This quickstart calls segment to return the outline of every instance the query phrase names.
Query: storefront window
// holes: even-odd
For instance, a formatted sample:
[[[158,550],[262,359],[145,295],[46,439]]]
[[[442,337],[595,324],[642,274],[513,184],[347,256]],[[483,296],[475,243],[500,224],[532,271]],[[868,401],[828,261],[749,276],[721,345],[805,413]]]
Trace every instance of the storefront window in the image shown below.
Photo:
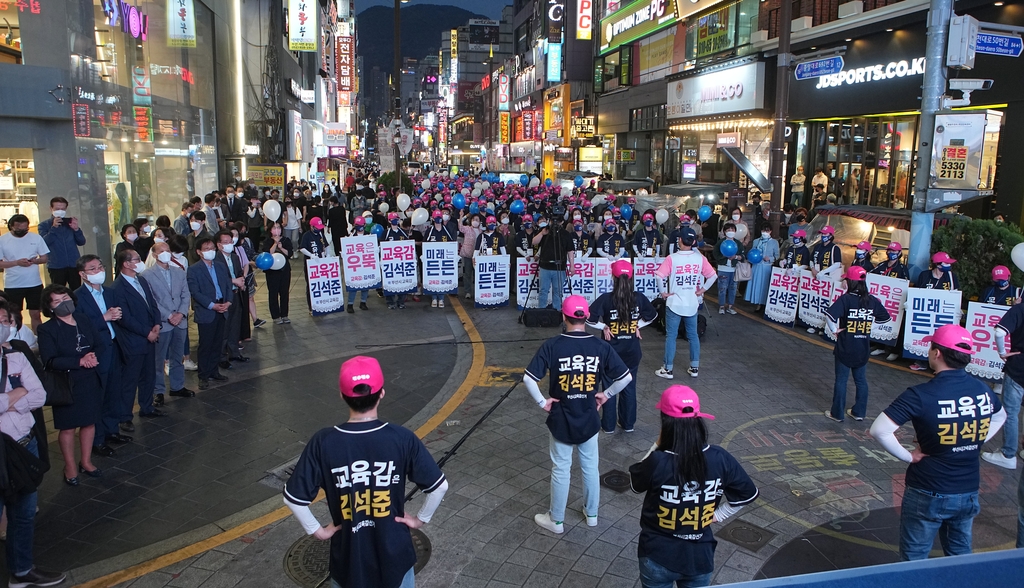
[[[691,67],[711,56],[725,51],[734,50],[738,56],[749,52],[744,46],[749,45],[751,31],[757,30],[758,0],[741,0],[724,6],[719,6],[699,16],[689,18],[686,34],[686,64]]]
[[[38,208],[36,202],[36,172],[32,149],[0,149],[0,218],[7,219],[16,214],[24,214],[30,218],[30,227],[35,227],[38,223]]]

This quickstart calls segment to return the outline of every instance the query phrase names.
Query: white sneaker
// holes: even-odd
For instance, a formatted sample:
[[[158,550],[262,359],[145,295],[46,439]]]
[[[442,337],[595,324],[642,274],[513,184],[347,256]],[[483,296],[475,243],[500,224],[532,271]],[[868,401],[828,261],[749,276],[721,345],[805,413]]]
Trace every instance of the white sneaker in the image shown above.
[[[431,308],[437,308],[438,306],[438,301],[435,299],[434,298],[431,302]]]
[[[879,356],[885,354],[887,350],[884,348],[879,348],[872,350],[870,353],[871,356]]]
[[[551,521],[550,513],[535,514],[534,520],[537,525],[555,534],[562,534],[564,530],[563,523]]]
[[[733,308],[731,307],[727,309],[727,313],[731,315],[736,315],[739,313]]]
[[[807,333],[811,334],[815,334],[817,333],[817,329],[813,327],[808,327],[806,330]]]
[[[184,361],[183,362],[183,366],[186,371],[198,371],[198,366],[193,360],[189,359]]]
[[[696,378],[698,377],[698,373],[699,371],[697,367],[688,367],[687,372],[691,377]]]
[[[890,362],[897,360],[901,356],[897,353],[893,352],[888,355],[885,359]]]
[[[442,299],[438,301],[438,308],[445,308],[445,304],[443,299]]]
[[[655,375],[662,378],[670,380],[674,378],[673,372],[669,370],[666,370],[664,366],[655,371]]]
[[[582,512],[585,518],[588,527],[596,527],[598,524],[598,516],[593,516],[587,515],[585,509],[583,509]]]
[[[992,452],[982,453],[981,458],[986,461],[1000,467],[1012,470],[1016,469],[1017,461],[1016,456],[1008,458],[1003,455],[1001,451],[996,451]]]
[[[720,307],[719,309],[719,313],[720,315],[724,315],[725,313],[726,312],[724,307]]]
[[[468,300],[473,298],[473,297],[472,293],[468,293],[468,291],[465,295],[465,299],[467,299]]]

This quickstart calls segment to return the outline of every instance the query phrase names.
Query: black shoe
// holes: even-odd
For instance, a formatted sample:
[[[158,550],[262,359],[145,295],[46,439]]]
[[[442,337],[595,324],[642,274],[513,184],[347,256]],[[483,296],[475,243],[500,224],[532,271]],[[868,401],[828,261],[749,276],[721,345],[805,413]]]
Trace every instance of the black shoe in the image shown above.
[[[85,469],[81,462],[78,465],[80,474],[81,472],[88,476],[94,478],[102,478],[103,474],[101,469],[97,468],[91,471]]]
[[[163,393],[160,393],[155,395],[154,401],[154,405],[159,406],[163,406],[165,402],[165,398]]]
[[[75,487],[79,486],[79,480],[77,476],[68,479],[65,475],[64,480],[65,484],[69,486]],[[34,586],[35,584],[30,583],[24,585],[28,586]]]
[[[381,289],[377,289],[376,292],[379,298],[384,298],[383,290]]]
[[[102,456],[107,457],[111,457],[115,455],[115,450],[105,443],[101,445],[94,445],[92,450],[93,454]]]
[[[120,444],[130,443],[133,439],[133,437],[121,434],[114,434],[112,435],[107,435],[104,441],[108,444],[111,443]]]
[[[227,381],[229,377],[219,374],[215,374],[210,377],[211,380],[220,381]]]
[[[151,412],[147,413],[139,413],[140,418],[154,418],[163,417],[167,415],[159,410],[155,409]]]
[[[253,324],[254,329],[255,328],[259,328],[263,326],[267,323],[267,321],[263,319],[256,319]]]
[[[370,310],[365,302],[361,302],[358,307],[362,310]]]
[[[233,369],[233,367],[229,361],[222,361],[218,363],[218,365],[221,369],[225,369],[228,370]]]
[[[351,314],[354,313],[353,305],[349,304],[348,306],[347,304],[346,312]]]
[[[199,390],[201,391],[209,389],[210,385],[208,380],[202,379],[199,382]]]
[[[233,357],[229,360],[231,361],[245,363],[250,361],[250,357],[243,356],[239,355],[241,356]]]
[[[10,588],[20,588],[45,587],[54,586],[63,582],[67,576],[63,573],[46,571],[35,567],[25,575],[18,576],[11,574],[9,582]]]
[[[125,432],[129,432],[130,433],[135,431],[135,427],[131,421],[126,421],[121,423],[120,424],[120,429]]]
[[[179,390],[172,390],[169,394],[170,396],[175,397],[190,398],[195,396],[195,392],[187,388],[183,388]]]

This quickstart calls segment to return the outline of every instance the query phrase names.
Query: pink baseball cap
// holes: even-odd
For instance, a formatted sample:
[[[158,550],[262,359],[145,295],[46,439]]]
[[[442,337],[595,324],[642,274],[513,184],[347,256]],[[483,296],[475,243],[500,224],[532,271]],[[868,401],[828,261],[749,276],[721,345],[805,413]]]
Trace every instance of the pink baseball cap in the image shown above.
[[[379,362],[373,358],[365,356],[356,356],[344,362],[341,366],[339,376],[339,385],[342,395],[350,397],[359,397],[378,392],[383,388],[384,379]],[[364,394],[356,391],[356,387],[364,384],[369,386],[370,391]]]
[[[890,251],[902,252],[902,245],[898,242],[892,242],[888,245],[887,249]]]
[[[818,232],[821,234],[825,234],[834,235],[835,231],[835,229],[831,226],[826,225]]]
[[[803,230],[798,230],[794,232],[792,236],[798,238],[806,238],[806,232]]]
[[[865,279],[866,271],[862,266],[851,265],[844,274],[844,278],[856,281],[861,281]]]
[[[940,327],[931,335],[924,337],[922,341],[926,343],[932,343],[939,346],[953,350],[969,354],[976,353],[973,343],[973,339],[969,331],[965,328],[955,324],[949,324]]]
[[[387,219],[390,221],[395,220],[399,220],[399,216],[396,212],[391,212],[387,214]]]
[[[353,220],[353,224],[357,226],[365,226],[366,222],[366,218],[362,216],[358,216]]]
[[[322,230],[324,227],[323,221],[319,217],[315,217],[310,220],[310,226],[315,229]]]
[[[615,220],[613,219],[607,219],[604,224],[604,226],[613,226],[617,224]]]
[[[699,398],[695,391],[686,386],[674,385],[665,390],[656,406],[665,415],[675,418],[688,418],[699,417],[714,420],[714,416],[700,411],[700,403]]]
[[[561,310],[564,315],[573,318],[589,318],[589,306],[586,298],[580,295],[572,295],[563,300]]]
[[[952,258],[945,252],[939,251],[933,255],[931,259],[933,263],[942,263],[951,264],[956,262],[956,260]]]
[[[647,213],[642,216],[642,220],[645,221],[650,220],[654,221],[654,215],[650,214],[651,213]]]
[[[612,277],[618,277],[624,275],[629,276],[633,276],[633,268],[631,263],[627,260],[623,259],[619,259],[611,264]]]
[[[1005,266],[1000,265],[993,268],[992,273],[992,280],[1009,280],[1011,276],[1011,271]]]
[[[858,251],[859,250],[869,251],[873,248],[872,247],[870,243],[866,241],[861,241],[857,246]]]

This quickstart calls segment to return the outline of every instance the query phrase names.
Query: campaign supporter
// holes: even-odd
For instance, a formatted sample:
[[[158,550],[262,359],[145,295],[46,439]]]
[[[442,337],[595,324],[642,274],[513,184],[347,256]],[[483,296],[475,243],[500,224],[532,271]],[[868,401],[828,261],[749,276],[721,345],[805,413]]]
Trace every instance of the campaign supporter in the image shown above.
[[[575,258],[572,240],[569,234],[557,226],[549,227],[550,218],[542,217],[538,224],[539,231],[533,238],[531,242],[538,252],[539,282],[539,293],[538,306],[542,308],[546,307],[560,310],[562,303],[562,294],[567,273]],[[549,289],[551,293],[551,302],[547,303]]]
[[[566,332],[543,343],[526,369],[523,382],[538,406],[549,413],[546,423],[550,434],[549,449],[552,462],[550,507],[548,512],[536,514],[534,518],[536,524],[553,533],[562,534],[569,487],[573,449],[578,448],[584,486],[584,517],[589,528],[597,526],[600,497],[598,434],[601,427],[598,409],[633,380],[629,370],[609,344],[585,332],[586,320],[590,313],[585,297],[573,295],[566,298],[561,306]],[[549,398],[545,399],[537,383],[549,372]],[[603,391],[598,391],[599,382],[610,383]]]
[[[755,305],[755,311],[761,311],[767,299],[772,267],[779,258],[780,251],[778,241],[772,237],[771,225],[765,224],[760,229],[760,238],[754,240],[751,246],[751,250],[756,249],[761,252],[761,261],[752,265],[752,276],[746,288],[745,300]]]
[[[810,262],[811,257],[808,249],[806,245],[806,231],[799,229],[791,233],[792,246],[788,249],[786,254],[779,264],[781,268],[788,268],[791,270],[806,268]]]
[[[206,216],[202,210],[192,212],[190,219],[190,231],[187,236],[188,246],[188,250],[186,255],[190,265],[199,262],[200,258],[198,255],[197,243],[202,239],[206,238],[212,240],[214,233],[210,233],[205,223]]]
[[[930,271],[925,272],[921,272],[914,286],[918,288],[947,290],[951,291],[960,290],[959,282],[952,270],[952,265],[957,261],[944,252],[940,251],[932,255]]]
[[[190,229],[189,224],[189,216],[193,210],[193,204],[187,200],[181,207],[181,214],[175,218],[172,224],[172,227],[175,233],[183,236],[189,233]]]
[[[479,255],[483,256],[500,255],[506,254],[505,244],[505,240],[501,233],[497,232],[497,222],[495,216],[487,216],[484,231],[478,235],[475,244],[475,256]]]
[[[717,265],[718,277],[718,292],[719,314],[723,315],[727,312],[734,315],[738,313],[734,308],[737,285],[735,278],[736,264],[745,259],[745,249],[743,244],[736,240],[736,226],[732,223],[726,223],[723,231],[724,241],[713,249],[713,255]],[[721,250],[721,246],[726,240],[735,243],[737,252],[733,255],[727,257]]]
[[[992,273],[992,284],[984,290],[979,298],[979,302],[1004,306],[1012,306],[1017,303],[1021,296],[1021,289],[1013,286],[1010,282],[1011,274],[1010,270],[1005,266],[1000,265],[993,268]]]
[[[289,307],[289,294],[291,278],[291,270],[289,262],[285,262],[279,270],[270,268],[264,271],[269,300],[268,305],[272,320],[278,325],[291,323],[288,317]],[[283,255],[287,261],[290,257],[294,246],[285,235],[281,223],[276,221],[270,224],[267,237],[263,240],[262,251],[270,254],[279,253]],[[350,290],[350,297],[354,294]]]
[[[910,279],[905,265],[901,262],[902,248],[901,243],[895,242],[891,242],[887,248],[886,255],[886,260],[874,266],[870,273],[902,279]]]
[[[821,240],[812,253],[809,268],[815,280],[836,281],[841,277],[842,267],[842,260],[841,249],[834,241],[835,229],[831,226],[825,226],[820,231]]]
[[[997,433],[1006,419],[1006,412],[989,387],[964,371],[975,351],[974,342],[966,328],[953,324],[940,327],[923,341],[930,344],[927,361],[936,374],[931,380],[904,390],[874,421],[869,432],[890,454],[911,465],[907,468],[901,512],[899,554],[903,561],[927,559],[937,534],[945,556],[972,553],[972,521],[979,512],[979,456],[983,444]],[[917,446],[910,452],[896,439],[895,432],[906,422],[912,422]]]
[[[482,233],[480,217],[475,214],[467,215],[464,209],[464,215],[459,230],[463,237],[463,241],[459,251],[463,262],[462,269],[463,284],[466,299],[473,299],[475,290],[475,264],[473,260],[475,256],[477,237]]]
[[[122,251],[129,249],[136,249],[135,244],[139,237],[138,230],[134,224],[125,224],[120,230],[120,235],[122,239],[115,247],[114,255],[115,257]]]
[[[662,235],[655,226],[655,218],[653,214],[649,213],[645,213],[642,218],[642,229],[635,232],[633,239],[633,245],[636,256],[641,257],[660,257],[663,239]]]
[[[433,243],[456,242],[456,237],[444,224],[442,211],[436,209],[433,213],[432,222],[426,232],[423,239],[426,242]],[[432,294],[431,308],[443,308],[445,307],[443,294]]]
[[[67,285],[73,291],[82,285],[75,265],[79,255],[79,247],[86,245],[86,239],[76,217],[67,217],[68,200],[58,195],[50,200],[51,218],[40,221],[36,230],[50,251],[47,268],[51,284]]]
[[[303,262],[303,273],[305,277],[307,306],[312,314],[312,308],[309,287],[309,270],[305,260],[323,258],[328,256],[328,243],[324,234],[324,224],[322,219],[318,216],[314,216],[310,222],[309,229],[302,235],[298,250],[304,255]]]
[[[582,258],[591,257],[594,251],[595,241],[591,235],[586,230],[586,225],[582,217],[574,217],[572,226],[569,234],[573,244],[573,249],[576,253],[576,256]]]
[[[365,289],[359,290],[351,287],[347,287],[347,301],[346,312],[351,314],[354,313],[354,305],[357,293],[361,293],[361,300],[359,305],[361,310],[369,310],[367,303],[369,289]],[[356,216],[353,222],[353,236],[365,236],[366,220],[364,216]]]
[[[10,304],[12,313],[20,314],[24,306],[28,307],[31,320],[32,330],[37,332],[40,322],[40,297],[43,287],[38,265],[45,265],[48,261],[49,250],[43,238],[37,234],[29,232],[29,218],[22,214],[14,214],[7,223],[9,232],[0,236],[0,269],[3,269],[5,295]]]
[[[741,225],[746,226],[746,222],[742,218],[742,212],[740,208],[734,206],[730,212],[730,219],[723,223],[721,231],[723,237],[727,230],[728,225],[733,225],[733,230],[739,233],[738,228]],[[742,238],[736,237],[740,240],[738,244],[742,244],[741,250],[748,247],[752,239],[752,235],[750,229],[748,227]]]
[[[301,239],[301,225],[302,209],[295,204],[294,200],[298,198],[301,194],[298,190],[294,190],[292,197],[286,197],[284,201],[284,210],[282,210],[280,220],[282,224],[285,236],[294,244],[300,243]]]
[[[515,236],[514,241],[514,248],[519,257],[529,260],[533,259],[535,250],[533,245],[532,240],[535,235],[533,228],[533,219],[529,216],[524,216],[522,223],[522,227]]]
[[[626,433],[634,432],[636,418],[636,386],[640,361],[642,357],[640,329],[654,322],[658,313],[646,296],[634,290],[632,263],[627,260],[617,260],[610,265],[613,279],[613,290],[599,296],[590,308],[591,315],[587,322],[588,326],[602,331],[604,340],[609,341],[612,347],[629,370],[632,378],[629,384],[616,396],[617,400],[605,403],[602,408],[602,430],[606,433],[614,433],[617,422]]]
[[[682,321],[685,326],[689,348],[690,363],[687,372],[692,377],[698,377],[700,353],[700,343],[697,331],[697,314],[702,303],[704,292],[718,279],[718,275],[707,259],[696,248],[696,235],[691,229],[682,229],[677,234],[676,251],[663,261],[656,272],[660,296],[665,300],[665,315],[666,337],[663,366],[654,373],[661,378],[673,379],[674,360],[679,326]]]
[[[866,272],[870,272],[875,268],[870,259],[872,248],[870,243],[866,241],[861,241],[857,246],[855,252],[855,258],[852,265],[863,268]]]
[[[447,480],[423,443],[409,429],[379,420],[378,407],[385,394],[383,373],[377,360],[362,355],[343,362],[339,376],[340,395],[349,409],[349,419],[344,423],[317,431],[305,447],[284,489],[283,499],[306,533],[322,541],[331,540],[329,568],[332,586],[346,588],[378,587],[383,588],[412,588],[415,584],[413,567],[417,560],[410,531],[429,522],[448,489]],[[418,515],[406,514],[405,491],[407,481],[415,484],[426,496]],[[324,491],[331,518],[331,524],[322,527],[308,506]]]
[[[865,280],[866,272],[862,267],[853,265],[846,271],[847,291],[825,312],[826,326],[835,335],[836,343],[834,350],[835,362],[835,379],[831,409],[825,410],[825,416],[837,422],[843,422],[849,375],[852,370],[856,391],[855,404],[845,414],[860,422],[865,418],[869,391],[866,372],[870,349],[870,335],[874,323],[882,324],[890,321],[891,317],[881,302],[869,293]]]
[[[996,350],[1004,361],[1002,388],[1002,402],[1006,412],[1006,419],[1003,431],[1003,444],[999,450],[982,454],[981,458],[992,464],[1012,470],[1016,469],[1018,451],[1020,442],[1019,415],[1024,394],[1024,357],[1021,353],[1024,349],[1024,305],[1012,305],[1000,320],[995,329],[995,342]]]
[[[617,259],[623,257],[628,257],[628,252],[625,246],[627,241],[624,236],[619,233],[619,225],[613,220],[606,220],[604,224],[604,232],[597,240],[596,251],[599,256],[608,259]]]
[[[400,227],[400,220],[397,213],[392,212],[387,215],[389,225],[380,237],[379,241],[402,241],[411,239],[410,235]],[[406,294],[399,294],[386,296],[387,305],[388,309],[405,309]]]
[[[645,494],[640,516],[640,534],[637,548],[641,585],[645,588],[695,587],[710,585],[717,542],[711,529],[712,524],[722,522],[758,497],[759,491],[737,459],[720,446],[709,444],[706,420],[714,420],[715,416],[702,412],[698,395],[690,387],[675,385],[664,390],[656,407],[660,411],[661,423],[659,439],[645,458],[629,467],[632,492]]]

